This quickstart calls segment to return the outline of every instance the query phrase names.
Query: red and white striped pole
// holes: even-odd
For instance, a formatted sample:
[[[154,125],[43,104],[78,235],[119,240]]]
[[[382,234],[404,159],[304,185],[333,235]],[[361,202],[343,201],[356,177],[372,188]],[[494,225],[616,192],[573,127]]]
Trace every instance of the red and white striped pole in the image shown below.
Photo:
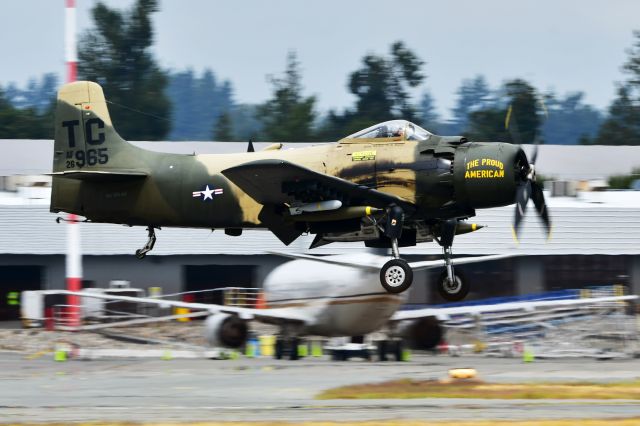
[[[81,290],[82,286],[82,264],[80,231],[76,214],[69,214],[67,228],[66,267],[66,282],[67,290],[77,292]],[[77,75],[77,56],[76,33],[76,17],[75,0],[66,0],[65,15],[65,57],[67,65],[67,83],[76,81]],[[67,299],[69,317],[68,322],[69,326],[80,326],[80,300],[79,296],[69,295]]]
[[[66,0],[65,15],[65,57],[67,65],[67,82],[72,82],[76,81],[77,75],[77,55],[76,32],[76,15],[75,0]]]

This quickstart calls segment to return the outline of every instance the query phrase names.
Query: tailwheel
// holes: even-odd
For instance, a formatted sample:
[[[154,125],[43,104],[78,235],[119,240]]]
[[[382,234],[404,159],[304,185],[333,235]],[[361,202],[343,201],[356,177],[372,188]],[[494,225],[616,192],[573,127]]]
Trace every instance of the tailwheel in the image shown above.
[[[459,301],[465,298],[469,292],[470,286],[459,272],[453,273],[453,280],[448,277],[447,270],[444,270],[439,278],[437,288],[439,295],[444,299],[452,302]]]
[[[401,293],[407,290],[411,286],[413,278],[413,271],[407,262],[402,259],[396,258],[385,263],[381,269],[380,274],[380,280],[382,285],[387,292],[395,294]]]

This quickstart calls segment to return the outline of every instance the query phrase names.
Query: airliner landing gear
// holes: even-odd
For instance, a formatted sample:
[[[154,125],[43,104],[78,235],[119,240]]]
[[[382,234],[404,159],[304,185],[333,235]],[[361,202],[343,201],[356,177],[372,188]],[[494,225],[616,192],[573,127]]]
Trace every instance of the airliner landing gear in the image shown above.
[[[296,337],[285,338],[278,336],[275,343],[274,354],[274,359],[283,359],[287,354],[290,360],[298,360],[299,356],[298,347],[300,343],[300,339]]]
[[[400,238],[402,231],[402,226],[404,218],[404,214],[401,208],[397,206],[393,206],[388,209],[387,218],[387,223],[385,229],[385,234],[390,238],[393,257],[393,259],[385,263],[381,269],[380,274],[380,280],[383,287],[387,292],[395,294],[404,292],[411,286],[413,279],[413,272],[409,264],[404,260],[400,258],[398,243],[398,238]]]
[[[154,246],[156,241],[155,228],[151,226],[147,227],[148,235],[148,240],[144,247],[141,249],[136,250],[135,254],[138,259],[143,259],[146,255],[146,254],[152,250]]]
[[[403,344],[402,340],[398,339],[392,340],[381,340],[377,342],[377,346],[378,360],[384,362],[388,360],[388,355],[392,355],[395,361],[402,361]]]

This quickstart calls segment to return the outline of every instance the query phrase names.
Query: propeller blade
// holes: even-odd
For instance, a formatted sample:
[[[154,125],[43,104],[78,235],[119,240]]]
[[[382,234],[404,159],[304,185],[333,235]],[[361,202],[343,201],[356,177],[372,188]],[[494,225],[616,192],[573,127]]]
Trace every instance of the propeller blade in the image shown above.
[[[537,182],[532,182],[532,190],[531,197],[534,204],[537,212],[543,222],[546,232],[548,238],[551,234],[551,223],[549,214],[547,206],[545,200],[542,188]]]
[[[522,145],[522,141],[520,137],[520,134],[515,117],[513,114],[513,110],[512,105],[509,105],[505,119],[505,127],[509,132],[512,138],[513,142],[519,145]]]
[[[515,237],[517,238],[520,226],[526,212],[526,207],[528,202],[531,195],[531,182],[527,180],[527,182],[520,185],[517,190],[516,197],[516,206],[514,222],[513,229]]]
[[[540,142],[540,138],[537,136],[536,135],[534,142],[534,146],[531,158],[529,162],[531,163],[529,164],[535,164],[537,159]]]

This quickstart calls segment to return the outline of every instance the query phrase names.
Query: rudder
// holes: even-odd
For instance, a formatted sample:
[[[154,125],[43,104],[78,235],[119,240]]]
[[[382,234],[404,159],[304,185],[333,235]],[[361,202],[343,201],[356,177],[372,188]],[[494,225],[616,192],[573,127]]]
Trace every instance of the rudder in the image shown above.
[[[133,147],[122,139],[113,127],[102,88],[97,83],[82,81],[64,85],[58,92],[55,125],[55,134],[53,168],[53,173],[74,170],[106,170],[131,167],[125,153]]]

